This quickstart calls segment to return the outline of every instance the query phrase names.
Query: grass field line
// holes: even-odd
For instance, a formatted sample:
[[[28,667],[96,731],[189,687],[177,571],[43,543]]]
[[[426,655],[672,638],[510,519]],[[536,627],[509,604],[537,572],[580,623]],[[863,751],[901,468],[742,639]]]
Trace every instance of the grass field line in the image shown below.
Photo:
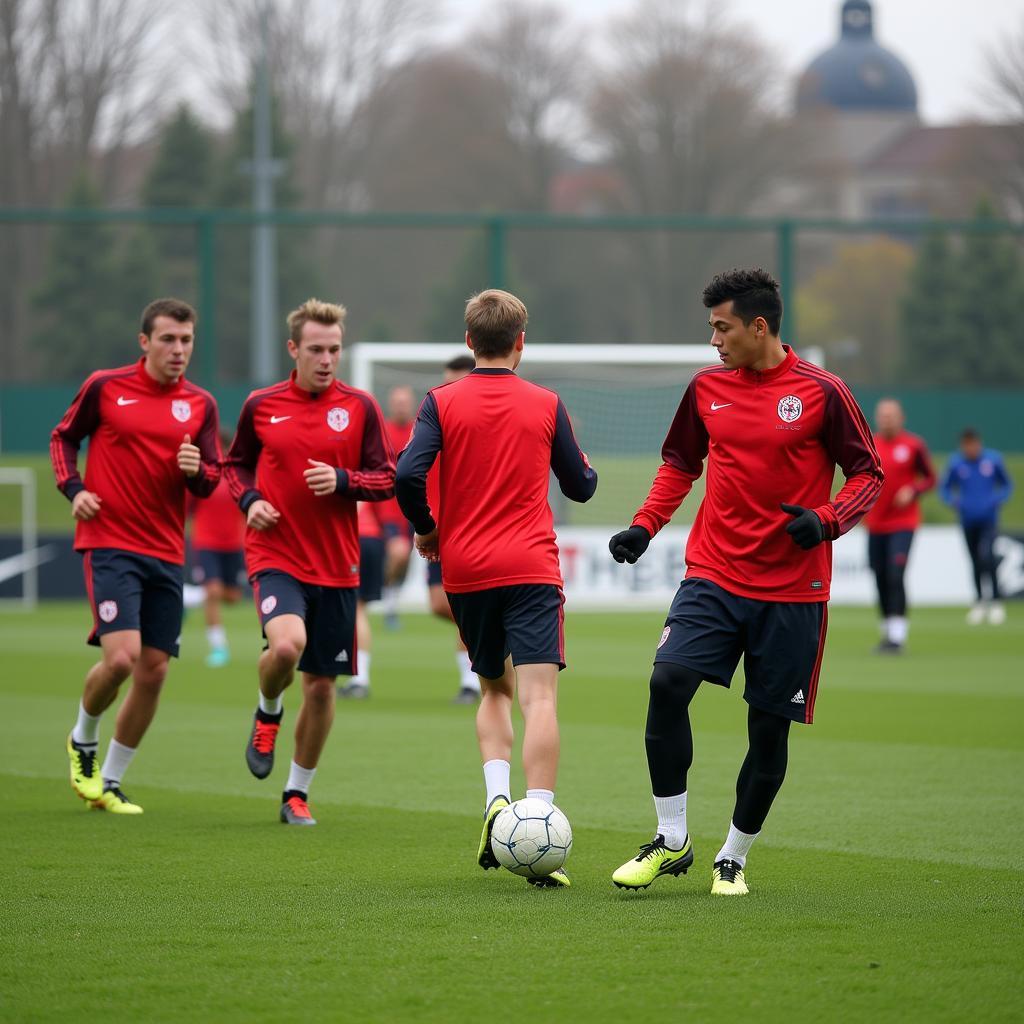
[[[798,852],[805,851],[862,856],[882,861],[890,860],[894,854],[889,847],[880,853],[871,836],[867,842],[860,841],[855,834],[838,830],[831,841],[819,838],[827,829],[795,839],[768,834],[759,840],[758,846]],[[386,801],[372,800],[357,796],[340,799],[327,790],[316,794],[314,805],[335,808],[355,808],[427,815],[439,813],[477,823],[479,814],[451,804],[427,805],[420,801],[404,801],[400,798]],[[256,793],[234,786],[222,784],[169,782],[141,776],[138,781],[144,788],[178,794],[246,800],[272,808],[275,791]],[[919,851],[900,853],[904,858],[919,864],[952,865],[971,867],[991,866],[991,856],[986,852],[954,854],[933,849],[926,853]],[[0,773],[0,778],[27,779],[60,783],[70,807],[76,806],[76,813],[85,811],[68,791],[65,774],[5,768]],[[600,817],[577,827],[643,838],[631,821],[629,827]],[[1024,871],[1024,857],[1010,853],[1000,865],[1001,869],[1014,872]],[[261,813],[272,821],[273,809]],[[467,835],[474,831],[467,827]],[[159,816],[157,811],[150,819]]]

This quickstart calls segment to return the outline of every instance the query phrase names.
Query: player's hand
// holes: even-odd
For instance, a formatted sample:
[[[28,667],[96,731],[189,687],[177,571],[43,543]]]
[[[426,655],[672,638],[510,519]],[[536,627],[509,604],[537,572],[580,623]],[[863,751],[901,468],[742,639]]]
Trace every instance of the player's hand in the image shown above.
[[[633,565],[647,549],[650,543],[651,535],[642,527],[635,525],[614,535],[609,542],[609,549],[615,561],[620,563],[627,562]]]
[[[904,508],[911,504],[916,496],[916,491],[912,484],[906,484],[897,491],[893,499],[893,506],[898,509]]]
[[[439,562],[438,529],[436,526],[430,533],[423,535],[419,534],[415,534],[415,545],[419,554],[429,562]]]
[[[307,459],[311,468],[304,471],[303,475],[307,485],[317,497],[335,493],[337,487],[338,475],[335,468],[325,463],[311,459]]]
[[[87,490],[82,490],[76,494],[71,504],[71,514],[77,521],[89,521],[99,514],[102,500],[98,495]]]
[[[186,433],[177,453],[177,465],[187,477],[195,477],[201,471],[201,451],[196,445],[192,444],[190,435]]]
[[[271,528],[276,525],[280,518],[280,513],[266,500],[260,499],[255,501],[249,506],[247,514],[247,524],[250,528],[260,531]]]
[[[813,510],[797,505],[782,503],[779,507],[789,515],[795,517],[786,527],[786,532],[790,534],[796,544],[805,550],[809,550],[824,540],[825,536],[824,524]]]

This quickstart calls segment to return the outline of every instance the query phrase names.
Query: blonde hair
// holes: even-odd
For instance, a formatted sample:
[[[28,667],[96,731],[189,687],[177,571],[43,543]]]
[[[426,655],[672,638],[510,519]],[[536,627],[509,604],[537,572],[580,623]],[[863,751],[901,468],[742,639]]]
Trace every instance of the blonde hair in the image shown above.
[[[465,320],[469,336],[473,343],[474,353],[484,358],[505,356],[511,352],[517,338],[525,329],[528,319],[528,312],[523,302],[511,293],[498,289],[488,289],[472,296],[466,303]]]
[[[288,314],[287,319],[291,340],[297,344],[299,343],[304,325],[310,321],[328,326],[338,325],[344,330],[344,323],[347,311],[343,305],[330,303],[314,298],[310,298]]]

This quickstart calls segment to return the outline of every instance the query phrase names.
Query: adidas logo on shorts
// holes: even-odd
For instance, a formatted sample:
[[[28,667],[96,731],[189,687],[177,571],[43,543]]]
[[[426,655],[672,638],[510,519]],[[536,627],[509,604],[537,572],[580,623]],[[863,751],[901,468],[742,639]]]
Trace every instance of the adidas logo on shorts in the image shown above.
[[[797,693],[791,700],[792,703],[801,704],[805,704],[805,700],[802,688]]]

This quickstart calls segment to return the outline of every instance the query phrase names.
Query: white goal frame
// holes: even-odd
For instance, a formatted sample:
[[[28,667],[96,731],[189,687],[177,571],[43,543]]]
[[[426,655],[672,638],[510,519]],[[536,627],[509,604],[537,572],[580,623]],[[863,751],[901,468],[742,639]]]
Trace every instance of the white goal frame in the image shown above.
[[[33,611],[38,605],[38,567],[39,563],[37,505],[37,484],[35,472],[31,468],[21,467],[0,467],[0,485],[22,486],[21,515],[21,530],[23,567],[19,573],[23,578],[22,596],[18,598],[0,598],[0,608],[20,608],[26,611]]]

